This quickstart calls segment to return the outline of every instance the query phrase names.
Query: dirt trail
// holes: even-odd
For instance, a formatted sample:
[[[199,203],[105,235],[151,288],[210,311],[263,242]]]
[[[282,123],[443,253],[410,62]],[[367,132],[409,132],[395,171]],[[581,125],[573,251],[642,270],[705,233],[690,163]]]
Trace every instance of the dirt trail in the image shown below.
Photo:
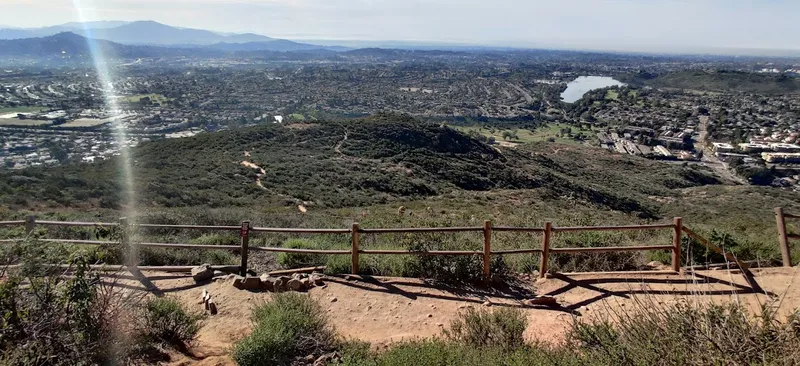
[[[708,130],[707,132],[709,117],[707,116],[699,116],[699,135],[694,148],[698,151],[703,151],[702,163],[711,168],[726,180],[739,184],[747,185],[748,183],[745,179],[739,176],[729,169],[728,165],[717,158],[717,157],[709,146],[708,137]]]
[[[256,181],[256,185],[262,189],[266,190],[262,183],[261,179],[266,173],[265,169],[249,161],[245,160],[240,163],[241,165],[258,171]],[[247,151],[244,151],[244,155],[249,158],[251,154]]]
[[[336,144],[334,148],[334,151],[338,154],[344,156],[344,155],[341,151],[341,146],[346,142],[348,138],[348,134],[347,131],[344,131],[344,135],[343,139]]]
[[[659,305],[667,305],[679,301],[702,302],[723,302],[738,301],[755,311],[760,306],[780,297],[779,314],[785,316],[800,305],[800,267],[758,269],[754,270],[759,288],[751,288],[740,273],[721,270],[698,271],[691,274],[589,274],[555,275],[551,278],[527,283],[524,287],[536,294],[554,296],[561,306],[557,308],[524,306],[521,300],[533,294],[520,287],[500,291],[471,288],[451,288],[431,285],[417,279],[395,278],[354,278],[328,277],[325,287],[314,287],[308,294],[320,302],[337,332],[343,336],[370,342],[378,349],[397,341],[436,336],[462,311],[468,307],[492,309],[503,306],[518,307],[526,311],[530,323],[526,335],[527,339],[557,342],[561,340],[573,316],[590,317],[610,311],[623,311],[635,308],[636,302],[645,299]],[[201,310],[200,294],[204,288],[210,292],[219,308],[219,314],[206,318],[193,350],[202,365],[222,365],[233,364],[227,355],[230,346],[250,332],[249,318],[252,307],[270,298],[271,294],[236,290],[225,280],[197,286],[188,275],[148,272],[146,281],[163,294],[176,297],[191,309]],[[126,284],[133,288],[146,289],[141,283],[129,277]]]

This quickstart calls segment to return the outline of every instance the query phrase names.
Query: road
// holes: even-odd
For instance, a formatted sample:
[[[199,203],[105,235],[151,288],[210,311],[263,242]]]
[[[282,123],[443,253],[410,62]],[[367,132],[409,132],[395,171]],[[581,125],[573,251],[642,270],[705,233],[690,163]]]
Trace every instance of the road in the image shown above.
[[[729,168],[727,164],[718,159],[710,147],[708,140],[708,131],[707,131],[709,116],[699,116],[699,137],[695,144],[695,150],[704,152],[701,160],[703,164],[711,169],[724,179],[734,183],[744,185],[748,184],[747,180],[739,176]]]

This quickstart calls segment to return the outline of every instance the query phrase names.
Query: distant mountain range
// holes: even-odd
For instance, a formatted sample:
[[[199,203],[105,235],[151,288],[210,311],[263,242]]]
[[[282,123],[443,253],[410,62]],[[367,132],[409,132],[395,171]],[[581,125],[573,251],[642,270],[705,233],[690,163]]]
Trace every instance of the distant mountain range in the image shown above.
[[[132,22],[110,21],[100,21],[102,22],[69,23],[53,26],[27,29],[9,28],[0,29],[0,39],[19,39],[51,36],[63,32],[72,32],[90,38],[101,39],[123,44],[138,45],[175,45],[180,44],[209,45],[217,43],[231,43],[264,42],[274,40],[269,37],[250,33],[238,34],[221,34],[205,30],[173,27],[153,21],[138,21]]]
[[[211,55],[238,52],[252,52],[265,51],[278,52],[301,51],[345,51],[350,49],[338,46],[307,44],[250,33],[238,34],[221,34],[205,30],[173,27],[152,21],[123,22],[119,21],[102,21],[82,23],[68,23],[60,25],[33,29],[0,28],[0,55],[6,58],[21,57],[48,57],[73,58],[89,55],[89,39],[95,40],[95,44],[109,57],[117,56],[127,57]]]

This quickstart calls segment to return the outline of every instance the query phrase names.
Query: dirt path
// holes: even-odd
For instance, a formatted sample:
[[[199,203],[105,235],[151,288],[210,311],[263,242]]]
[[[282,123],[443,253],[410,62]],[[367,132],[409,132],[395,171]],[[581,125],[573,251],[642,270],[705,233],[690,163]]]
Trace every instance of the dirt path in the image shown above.
[[[800,306],[800,267],[756,269],[755,274],[759,288],[752,288],[739,273],[722,270],[699,271],[689,274],[590,274],[556,275],[547,279],[528,282],[525,286],[502,290],[489,290],[477,288],[453,288],[434,286],[417,279],[393,278],[354,278],[328,277],[325,287],[314,287],[308,294],[321,303],[337,332],[345,337],[367,341],[380,348],[397,341],[437,336],[466,307],[491,309],[503,306],[522,308],[530,319],[526,337],[531,340],[557,342],[561,340],[573,316],[590,317],[610,311],[622,311],[635,308],[637,301],[644,299],[657,306],[681,301],[698,302],[723,302],[738,301],[754,310],[776,299],[780,299],[779,313],[784,316]],[[191,309],[201,310],[200,294],[204,288],[210,292],[219,307],[219,314],[206,318],[193,350],[202,365],[222,365],[233,364],[227,356],[230,346],[250,332],[249,318],[252,307],[270,298],[271,294],[237,290],[224,280],[197,286],[188,275],[145,272],[146,280],[156,292],[177,298]],[[532,296],[531,289],[534,294],[555,296],[561,306],[556,308],[523,306],[522,299]],[[143,282],[127,277],[126,284],[131,288],[144,289]]]
[[[724,179],[737,184],[741,184],[746,185],[750,183],[733,172],[726,163],[720,161],[709,146],[707,129],[709,117],[707,116],[699,116],[699,136],[694,148],[698,151],[703,151],[702,163],[712,169]]]
[[[245,160],[240,163],[241,165],[258,171],[256,181],[256,185],[262,189],[266,190],[262,183],[261,179],[266,173],[265,169],[249,161]],[[244,156],[248,158],[250,157],[250,153],[248,151],[244,151]]]
[[[348,137],[347,131],[345,129],[343,139],[340,141],[335,145],[334,150],[337,154],[344,156],[344,155],[341,151],[341,146],[347,141]]]

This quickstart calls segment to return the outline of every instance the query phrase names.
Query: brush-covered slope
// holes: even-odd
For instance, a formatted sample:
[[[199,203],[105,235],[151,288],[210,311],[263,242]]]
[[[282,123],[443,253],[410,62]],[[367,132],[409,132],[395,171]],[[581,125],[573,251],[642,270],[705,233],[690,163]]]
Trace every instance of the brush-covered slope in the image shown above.
[[[133,151],[134,183],[139,204],[147,206],[226,206],[235,205],[294,204],[305,201],[307,205],[334,207],[365,205],[443,195],[458,190],[486,191],[495,190],[534,189],[546,198],[575,200],[616,210],[652,215],[652,197],[678,194],[675,188],[717,183],[704,171],[611,154],[599,149],[551,144],[540,144],[518,149],[498,149],[444,126],[422,122],[403,116],[384,114],[361,120],[284,126],[268,125],[143,144]],[[28,204],[31,200],[63,205],[118,205],[121,191],[119,161],[112,160],[100,163],[72,165],[51,169],[0,172],[0,189],[7,204]]]

